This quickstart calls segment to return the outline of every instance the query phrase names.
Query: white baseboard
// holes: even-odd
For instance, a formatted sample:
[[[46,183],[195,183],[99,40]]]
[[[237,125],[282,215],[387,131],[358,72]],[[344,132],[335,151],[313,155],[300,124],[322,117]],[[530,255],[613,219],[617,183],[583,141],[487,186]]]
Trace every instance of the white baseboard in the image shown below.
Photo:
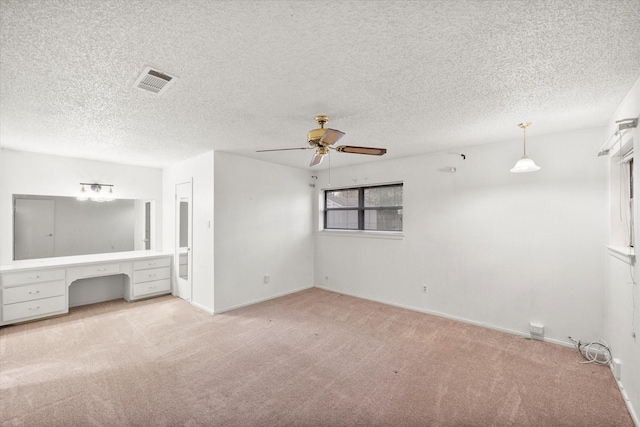
[[[479,326],[503,332],[525,337],[530,337],[529,332],[519,331],[458,317],[435,311],[423,309],[371,298],[364,297],[356,294],[340,291],[323,286],[315,285],[314,287],[332,292],[346,295],[388,305],[445,318]],[[621,393],[631,417],[636,427],[640,427],[640,420],[636,411],[626,392],[622,383],[615,378],[615,374],[612,373]],[[549,338],[543,338],[543,342],[548,342],[568,347],[575,348],[574,342],[569,341],[565,341]]]
[[[299,288],[281,293],[269,296],[268,297],[255,300],[233,306],[220,309],[214,310],[213,314],[218,314],[226,312],[240,308],[248,306],[262,302],[277,298],[309,289],[313,288],[313,284],[305,287]]]
[[[617,385],[620,391],[624,401],[626,405],[630,415],[636,427],[640,427],[640,419],[637,412],[636,412],[634,407],[627,394],[621,381],[615,378],[615,372],[613,372],[613,368],[612,364],[609,364],[610,369],[612,370],[612,374]]]
[[[336,293],[342,294],[375,302],[400,308],[431,315],[458,321],[499,331],[528,338],[530,338],[530,333],[527,331],[519,331],[485,323],[446,314],[441,312],[403,305],[387,301],[370,298],[359,295],[341,291],[322,286],[316,285],[313,287]],[[548,342],[568,347],[575,347],[572,342],[559,340],[545,337],[540,341]]]
[[[193,301],[189,301],[191,305],[195,306],[195,307],[208,313],[209,314],[213,315],[214,313],[215,312],[211,309],[207,307]]]

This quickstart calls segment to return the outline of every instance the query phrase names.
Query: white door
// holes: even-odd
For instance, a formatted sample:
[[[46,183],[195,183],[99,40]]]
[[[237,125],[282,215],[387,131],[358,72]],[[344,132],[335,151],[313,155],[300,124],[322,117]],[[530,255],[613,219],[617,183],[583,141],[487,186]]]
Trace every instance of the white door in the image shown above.
[[[15,220],[14,241],[14,260],[54,257],[54,213],[55,205],[53,200],[19,199],[15,199],[14,222]]]
[[[177,291],[177,296],[190,301],[192,297],[192,192],[192,183],[188,182],[176,185],[176,243],[174,260],[175,264]]]

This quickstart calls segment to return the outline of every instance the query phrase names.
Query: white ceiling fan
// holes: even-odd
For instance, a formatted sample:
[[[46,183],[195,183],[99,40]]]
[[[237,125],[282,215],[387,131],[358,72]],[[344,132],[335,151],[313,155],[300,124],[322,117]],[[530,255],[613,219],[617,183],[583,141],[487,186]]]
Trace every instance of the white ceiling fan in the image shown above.
[[[353,146],[344,145],[334,146],[335,143],[343,137],[345,133],[338,130],[323,127],[328,120],[328,117],[324,115],[319,115],[314,118],[321,127],[308,131],[307,140],[311,147],[290,148],[262,150],[257,150],[257,152],[285,151],[292,150],[297,150],[316,149],[310,163],[310,167],[320,164],[324,157],[329,154],[329,148],[339,152],[382,156],[388,151],[384,148],[380,148]]]

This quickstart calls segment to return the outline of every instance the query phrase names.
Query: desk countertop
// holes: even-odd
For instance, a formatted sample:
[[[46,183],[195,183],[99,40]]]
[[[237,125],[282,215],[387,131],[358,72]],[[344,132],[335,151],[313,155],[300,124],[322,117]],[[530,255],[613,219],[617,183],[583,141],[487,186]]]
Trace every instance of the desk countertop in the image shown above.
[[[0,266],[0,273],[14,272],[44,268],[59,267],[68,267],[76,265],[81,265],[89,263],[114,262],[137,260],[163,256],[172,256],[173,254],[169,252],[143,251],[130,251],[128,252],[121,252],[71,256],[14,261],[13,263]]]

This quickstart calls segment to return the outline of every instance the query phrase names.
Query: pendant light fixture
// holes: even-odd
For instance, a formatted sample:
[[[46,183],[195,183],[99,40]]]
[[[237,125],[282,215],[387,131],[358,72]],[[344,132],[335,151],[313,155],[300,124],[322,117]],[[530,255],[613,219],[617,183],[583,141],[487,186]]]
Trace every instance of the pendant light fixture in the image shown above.
[[[520,123],[517,126],[523,129],[523,145],[524,149],[523,156],[510,171],[514,173],[531,172],[536,171],[542,169],[538,166],[537,166],[533,160],[527,157],[526,152],[526,128],[533,123],[531,122],[526,122]]]

